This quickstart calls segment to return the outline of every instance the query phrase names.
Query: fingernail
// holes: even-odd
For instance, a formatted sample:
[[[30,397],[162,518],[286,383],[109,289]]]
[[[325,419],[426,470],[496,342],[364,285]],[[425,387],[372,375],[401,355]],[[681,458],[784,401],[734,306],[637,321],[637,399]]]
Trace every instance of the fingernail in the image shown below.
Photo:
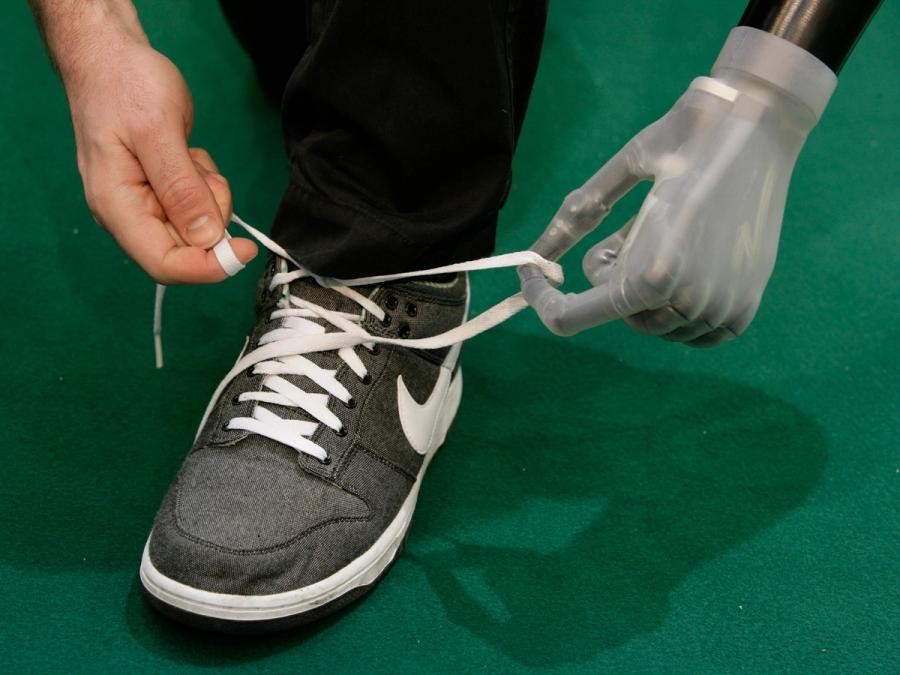
[[[221,236],[210,217],[205,215],[198,218],[189,225],[187,229],[187,238],[192,245],[204,248],[208,248],[214,245]]]

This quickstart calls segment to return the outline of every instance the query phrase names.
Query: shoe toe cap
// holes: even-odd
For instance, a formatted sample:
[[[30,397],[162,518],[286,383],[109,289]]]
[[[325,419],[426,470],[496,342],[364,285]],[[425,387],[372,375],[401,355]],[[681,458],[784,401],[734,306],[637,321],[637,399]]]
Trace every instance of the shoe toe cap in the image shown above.
[[[369,505],[357,496],[302,470],[293,457],[244,449],[203,448],[192,453],[166,497],[155,522],[150,541],[150,561],[161,574],[192,587],[213,592],[243,595],[276,593],[313,583],[341,567],[354,548],[363,548],[371,534]]]

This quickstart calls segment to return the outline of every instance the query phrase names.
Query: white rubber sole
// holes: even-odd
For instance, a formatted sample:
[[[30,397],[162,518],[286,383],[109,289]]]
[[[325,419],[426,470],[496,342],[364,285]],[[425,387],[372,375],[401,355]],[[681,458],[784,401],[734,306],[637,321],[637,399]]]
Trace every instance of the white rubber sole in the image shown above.
[[[411,522],[423,476],[432,458],[444,440],[458,409],[462,391],[462,373],[460,368],[451,382],[436,420],[434,441],[427,451],[415,483],[395,518],[371,547],[359,557],[334,574],[311,585],[282,593],[263,595],[241,595],[216,593],[192,587],[167,577],[154,567],[149,556],[149,538],[144,549],[140,569],[140,578],[145,590],[158,600],[172,607],[194,615],[235,622],[268,621],[298,616],[334,601],[355,589],[375,582],[392,562],[405,537]]]

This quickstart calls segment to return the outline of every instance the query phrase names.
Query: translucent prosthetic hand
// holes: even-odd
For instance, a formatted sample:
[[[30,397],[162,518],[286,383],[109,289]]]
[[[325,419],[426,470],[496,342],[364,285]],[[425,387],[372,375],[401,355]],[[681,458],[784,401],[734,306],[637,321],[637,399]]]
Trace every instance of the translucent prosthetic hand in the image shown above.
[[[601,222],[615,202],[642,179],[655,182],[638,214],[621,229],[591,248],[583,260],[583,270],[594,287],[580,294],[563,294],[532,265],[519,268],[524,297],[552,332],[566,336],[622,317],[635,330],[700,347],[717,345],[742,333],[754,317],[774,265],[789,180],[800,149],[825,108],[836,83],[835,73],[805,50],[785,40],[753,28],[741,27],[733,29],[713,68],[712,77],[698,77],[665,116],[639,133],[585,184],[570,194],[532,250],[555,261]]]

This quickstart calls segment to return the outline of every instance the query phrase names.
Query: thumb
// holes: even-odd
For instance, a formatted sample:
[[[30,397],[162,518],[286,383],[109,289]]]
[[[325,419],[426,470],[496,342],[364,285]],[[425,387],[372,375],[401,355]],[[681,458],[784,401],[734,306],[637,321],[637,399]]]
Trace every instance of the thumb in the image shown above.
[[[191,245],[206,249],[210,248],[223,238],[224,226],[220,209],[210,188],[191,158],[183,129],[178,123],[159,129],[159,133],[149,138],[145,137],[136,145],[136,153],[151,186],[168,220],[183,239]]]

